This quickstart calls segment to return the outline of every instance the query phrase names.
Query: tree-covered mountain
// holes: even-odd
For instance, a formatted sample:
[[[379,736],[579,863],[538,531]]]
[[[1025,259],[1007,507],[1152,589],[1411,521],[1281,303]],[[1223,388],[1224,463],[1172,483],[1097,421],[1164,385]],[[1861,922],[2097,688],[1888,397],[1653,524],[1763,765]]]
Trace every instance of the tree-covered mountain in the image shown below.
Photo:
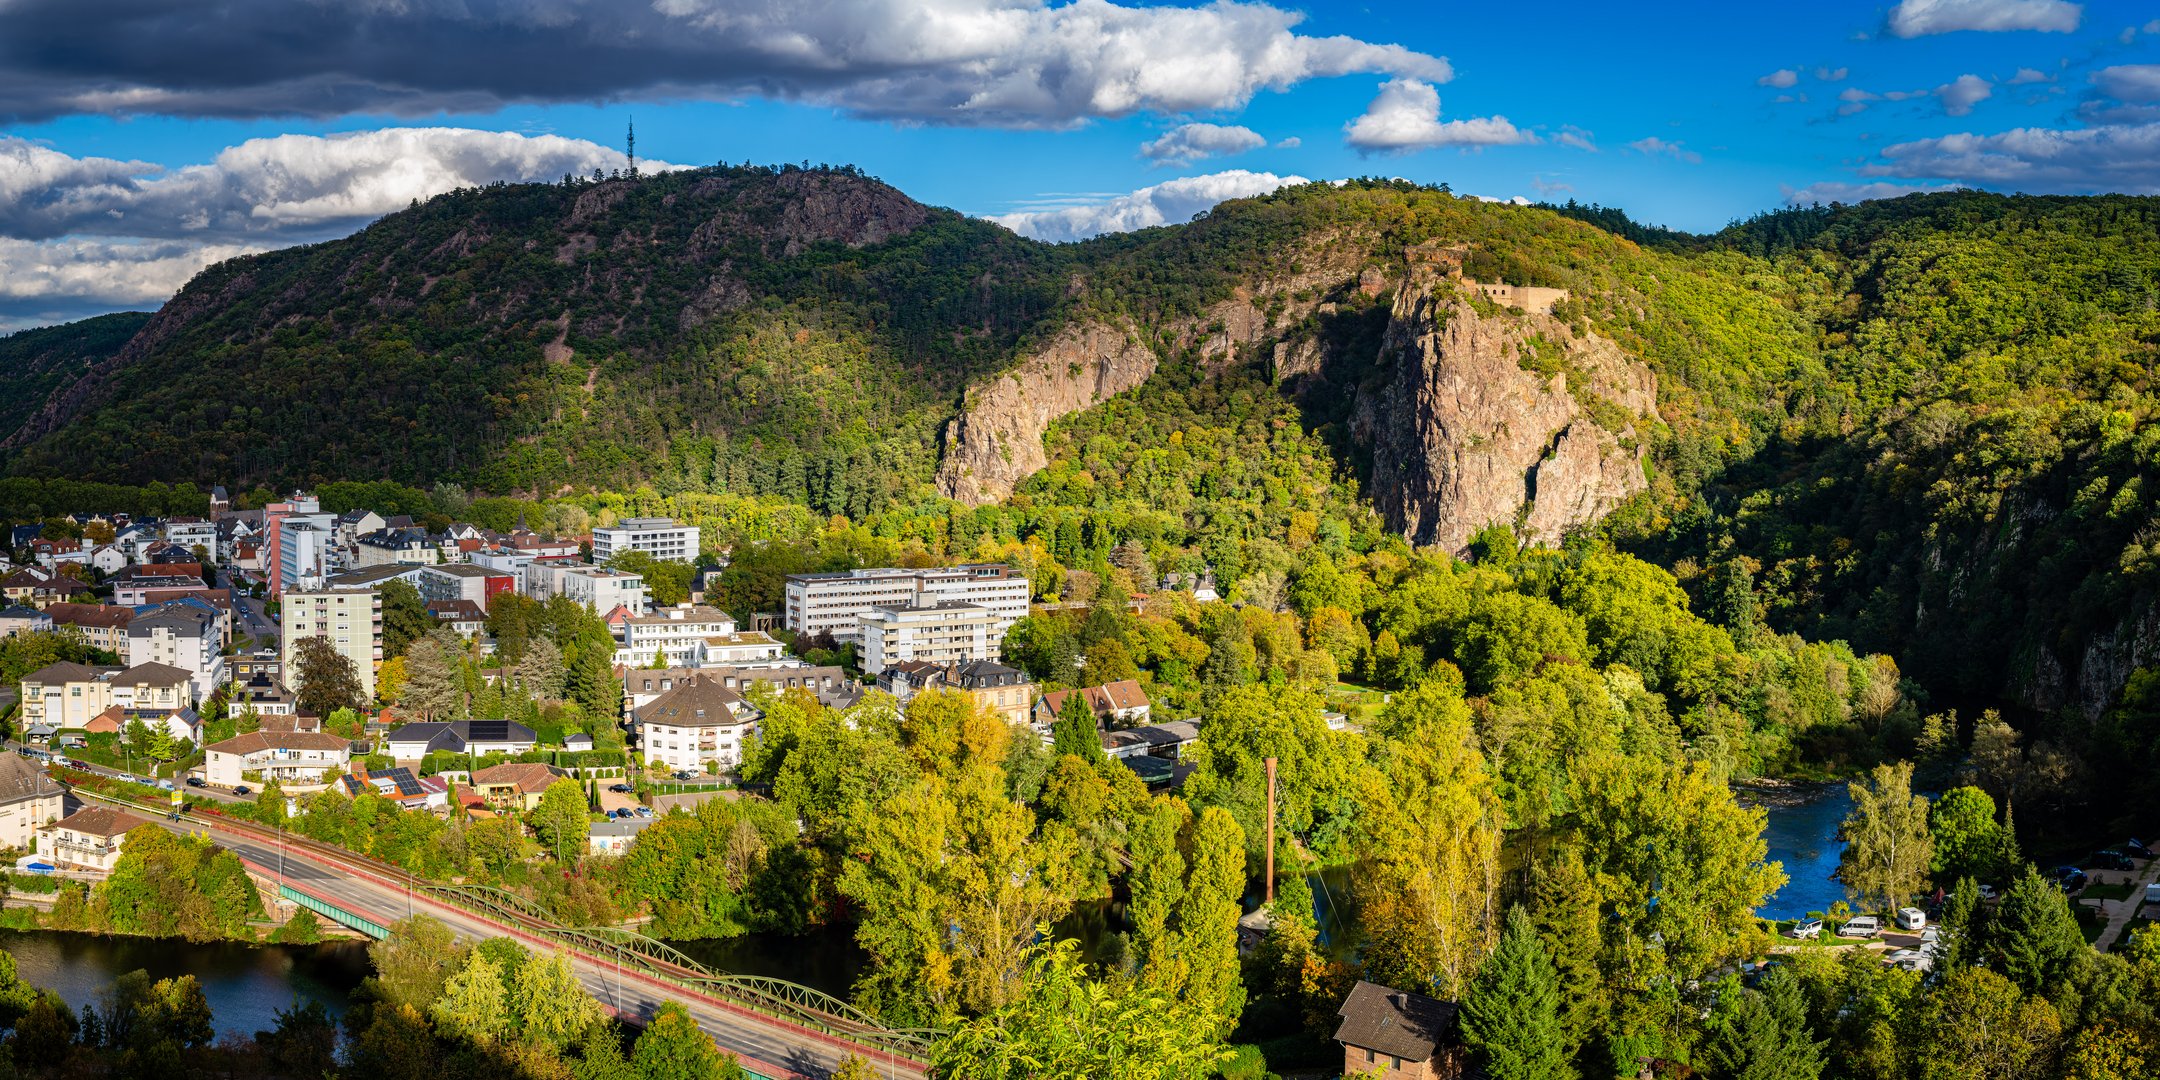
[[[110,358],[152,317],[149,313],[122,312],[61,325],[21,331],[0,337],[0,432],[13,432],[38,411],[48,397],[83,376],[94,363]]]
[[[1526,529],[1538,522],[1571,432],[1595,431],[1599,470],[1641,453],[1642,476],[1630,485],[1578,485],[1597,532],[1674,570],[1707,614],[1743,633],[1764,625],[1892,654],[1943,703],[2015,702],[2097,718],[2132,671],[2160,660],[2153,582],[2160,538],[2147,492],[2160,309],[2160,200],[2006,197],[1966,191],[1767,215],[1708,237],[1649,230],[1606,208],[1499,206],[1393,181],[1316,184],[1224,204],[1194,223],[1051,246],[920,203],[851,170],[707,168],[630,180],[497,187],[442,195],[343,240],[214,266],[88,375],[48,392],[8,442],[13,475],[260,485],[380,478],[542,498],[574,491],[767,498],[853,519],[949,555],[987,538],[1037,536],[1083,563],[1130,540],[1237,575],[1266,573],[1285,536],[1370,537],[1450,490],[1508,420],[1436,398],[1442,376],[1506,377],[1558,418],[1546,459],[1495,465],[1489,497],[1454,503]],[[1454,290],[1441,269],[1468,280],[1567,289],[1548,317]],[[710,535],[755,540],[780,520],[762,507]],[[1607,514],[1596,493],[1633,495]]]

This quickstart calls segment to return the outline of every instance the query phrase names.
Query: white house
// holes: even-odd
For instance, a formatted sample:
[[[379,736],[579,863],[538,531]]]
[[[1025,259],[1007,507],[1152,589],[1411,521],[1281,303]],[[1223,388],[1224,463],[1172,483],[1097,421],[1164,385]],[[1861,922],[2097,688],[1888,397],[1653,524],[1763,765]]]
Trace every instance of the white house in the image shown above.
[[[40,852],[62,868],[110,872],[121,855],[126,834],[133,829],[149,824],[146,820],[108,807],[94,806],[84,808],[55,823],[45,826],[38,831]]]
[[[259,730],[205,747],[205,776],[210,784],[227,787],[246,782],[243,773],[257,773],[263,781],[274,779],[282,783],[319,781],[326,771],[344,771],[350,759],[350,743],[343,738],[321,731],[279,731]]]
[[[725,770],[741,763],[744,744],[756,731],[761,714],[735,692],[710,679],[695,677],[683,681],[636,712],[633,722],[639,738],[639,754],[646,762],[675,770],[704,771],[708,761]]]
[[[64,790],[27,756],[11,753],[0,753],[0,847],[22,849],[30,847],[38,829],[58,818],[63,810]]]

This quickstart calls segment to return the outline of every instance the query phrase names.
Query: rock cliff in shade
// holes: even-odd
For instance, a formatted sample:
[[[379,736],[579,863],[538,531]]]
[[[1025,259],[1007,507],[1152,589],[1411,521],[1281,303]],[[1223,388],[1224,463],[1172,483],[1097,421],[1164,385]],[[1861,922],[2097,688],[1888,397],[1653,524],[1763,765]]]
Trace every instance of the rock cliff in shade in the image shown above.
[[[1144,383],[1156,371],[1157,356],[1138,342],[1131,328],[1092,323],[1065,328],[1049,345],[1024,358],[1012,371],[970,391],[968,405],[946,426],[944,455],[936,477],[941,494],[974,505],[994,502],[1010,494],[1019,482],[1048,464],[1042,436],[1056,419],[1089,408]]]
[[[1513,524],[1526,540],[1555,542],[1573,528],[1593,521],[1646,486],[1642,453],[1631,424],[1617,423],[1655,409],[1655,380],[1650,371],[1595,334],[1577,337],[1567,324],[1545,315],[1484,315],[1456,283],[1420,273],[1398,291],[1381,351],[1382,377],[1360,396],[1352,432],[1372,453],[1371,497],[1389,525],[1414,543],[1461,551],[1476,531],[1493,524]],[[1594,411],[1621,428],[1614,431],[1591,416]],[[1596,398],[1613,407],[1592,409]]]

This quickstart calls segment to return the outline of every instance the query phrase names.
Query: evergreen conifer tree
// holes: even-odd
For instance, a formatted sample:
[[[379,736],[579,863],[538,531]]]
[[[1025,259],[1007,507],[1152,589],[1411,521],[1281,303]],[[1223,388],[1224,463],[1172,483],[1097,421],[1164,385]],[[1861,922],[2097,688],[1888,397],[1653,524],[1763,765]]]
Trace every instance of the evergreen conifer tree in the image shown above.
[[[1566,1042],[1559,1024],[1559,990],[1555,972],[1530,918],[1520,907],[1510,910],[1497,946],[1477,973],[1462,1004],[1460,1022],[1465,1039],[1483,1060],[1485,1073],[1494,1080],[1571,1080],[1576,1074],[1567,1059]]]

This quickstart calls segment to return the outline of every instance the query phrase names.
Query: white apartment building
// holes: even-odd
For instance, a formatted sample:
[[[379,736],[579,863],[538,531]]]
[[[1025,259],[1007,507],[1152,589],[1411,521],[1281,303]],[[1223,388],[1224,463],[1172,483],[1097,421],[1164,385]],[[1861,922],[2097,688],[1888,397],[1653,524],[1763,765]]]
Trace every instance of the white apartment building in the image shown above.
[[[484,611],[495,593],[513,590],[516,581],[512,575],[486,567],[464,562],[423,567],[418,576],[418,589],[424,599],[430,601],[470,601]]]
[[[997,635],[1029,613],[1030,585],[1024,576],[1013,574],[1005,564],[974,564],[938,569],[867,568],[844,572],[790,575],[785,584],[784,628],[800,637],[829,633],[838,641],[857,640],[858,616],[877,608],[906,608],[949,603],[975,604],[989,611],[998,624]]]
[[[670,518],[627,518],[612,527],[595,529],[592,533],[592,558],[595,563],[604,563],[618,554],[629,551],[643,551],[658,559],[693,562],[699,554],[700,531],[698,527],[684,525]]]
[[[334,567],[334,534],[328,523],[328,515],[292,515],[282,520],[278,547],[278,580],[286,591],[319,589]]]
[[[535,563],[526,568],[527,593],[535,599],[544,601],[558,595],[568,597],[603,617],[620,605],[633,614],[644,613],[647,603],[647,588],[642,576],[603,567],[577,564],[557,565]]]
[[[206,519],[191,517],[176,517],[166,520],[163,531],[165,540],[192,551],[199,547],[214,561],[218,549],[218,539],[216,524]]]
[[[755,734],[760,714],[735,692],[708,678],[694,677],[681,682],[632,715],[639,742],[638,754],[647,762],[675,770],[705,771],[706,762],[714,762],[723,770],[740,765],[744,743]]]
[[[311,637],[325,637],[336,651],[354,661],[364,698],[373,699],[376,670],[382,659],[382,621],[380,593],[365,588],[341,588],[309,592],[288,592],[282,601],[280,654],[287,685],[297,693],[303,685],[295,657],[299,642]]]
[[[522,594],[529,594],[527,582],[527,569],[534,564],[538,556],[531,552],[505,548],[483,548],[468,555],[468,561],[472,564],[509,576],[513,582],[513,589]]]
[[[706,606],[683,603],[643,616],[635,616],[625,621],[622,633],[622,647],[616,652],[615,663],[631,667],[649,667],[654,665],[656,655],[663,658],[667,667],[702,667],[706,639],[734,635],[737,624],[725,612]]]
[[[225,665],[222,653],[222,637],[215,612],[191,602],[174,603],[134,617],[127,626],[127,659],[130,665],[162,664],[188,672],[195,701],[207,699],[225,680]]]
[[[866,674],[877,675],[890,665],[911,661],[948,665],[998,659],[1005,627],[995,613],[980,605],[954,602],[931,605],[874,608],[858,615],[859,665]]]
[[[246,773],[257,773],[256,782],[274,780],[284,783],[319,781],[326,772],[342,772],[351,758],[349,741],[322,731],[281,731],[259,730],[206,746],[204,772],[208,783],[226,788],[247,781]]]

